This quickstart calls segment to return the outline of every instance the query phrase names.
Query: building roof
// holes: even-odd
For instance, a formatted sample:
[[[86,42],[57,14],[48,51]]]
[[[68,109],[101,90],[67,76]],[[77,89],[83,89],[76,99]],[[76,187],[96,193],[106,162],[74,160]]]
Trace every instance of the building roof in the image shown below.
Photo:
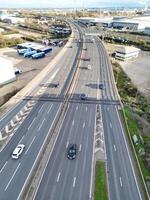
[[[2,57],[0,57],[0,64],[1,62],[0,69],[0,85],[10,82],[10,81],[15,79],[16,76],[15,75],[13,65],[11,61]]]
[[[119,52],[123,54],[129,54],[134,52],[138,52],[141,50],[132,46],[120,46],[117,48],[117,52]]]

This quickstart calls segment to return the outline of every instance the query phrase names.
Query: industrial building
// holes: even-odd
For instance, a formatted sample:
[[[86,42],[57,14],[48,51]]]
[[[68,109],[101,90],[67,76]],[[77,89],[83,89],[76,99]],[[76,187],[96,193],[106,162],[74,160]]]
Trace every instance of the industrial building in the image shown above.
[[[0,85],[3,85],[11,82],[15,80],[16,80],[16,76],[15,74],[13,65],[11,61],[6,59],[2,57],[0,57],[0,64],[1,62],[0,71]]]
[[[123,61],[134,58],[138,57],[140,50],[140,49],[130,46],[119,46],[116,51],[115,58],[116,58]]]

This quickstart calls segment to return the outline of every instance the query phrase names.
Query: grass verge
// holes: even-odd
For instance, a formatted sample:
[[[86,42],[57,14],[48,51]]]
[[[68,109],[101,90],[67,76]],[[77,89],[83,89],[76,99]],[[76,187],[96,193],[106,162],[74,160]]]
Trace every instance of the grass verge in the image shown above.
[[[105,163],[102,161],[97,161],[96,163],[95,178],[95,187],[94,196],[94,200],[108,200],[107,182],[106,174]]]

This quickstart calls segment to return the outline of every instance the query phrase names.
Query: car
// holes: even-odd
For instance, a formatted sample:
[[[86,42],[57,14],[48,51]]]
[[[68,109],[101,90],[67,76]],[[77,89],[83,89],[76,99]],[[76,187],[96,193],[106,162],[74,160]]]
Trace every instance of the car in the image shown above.
[[[67,158],[71,160],[75,159],[77,155],[77,145],[75,144],[70,144],[67,149]]]
[[[24,144],[21,144],[17,145],[17,146],[14,150],[12,154],[12,158],[14,159],[18,159],[19,157],[22,153],[25,147],[25,145]]]
[[[91,65],[88,65],[87,68],[89,70],[93,69],[92,68]]]
[[[80,99],[82,100],[86,100],[88,98],[86,94],[85,95],[84,93],[80,95]]]
[[[57,83],[53,83],[53,87],[57,88],[59,86],[59,82],[55,82]]]
[[[105,89],[104,85],[101,83],[100,85],[99,83],[99,88],[103,90],[104,89]]]

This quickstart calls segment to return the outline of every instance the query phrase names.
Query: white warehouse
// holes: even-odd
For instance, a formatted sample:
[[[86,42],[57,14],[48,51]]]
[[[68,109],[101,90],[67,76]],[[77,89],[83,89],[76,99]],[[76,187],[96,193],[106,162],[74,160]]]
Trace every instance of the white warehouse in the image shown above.
[[[12,62],[2,57],[0,57],[0,85],[3,85],[13,81],[17,79],[16,78],[13,65]]]
[[[117,50],[116,49],[116,53],[115,58],[116,58],[123,61],[134,58],[138,57],[140,50],[140,49],[130,46],[119,46]]]

